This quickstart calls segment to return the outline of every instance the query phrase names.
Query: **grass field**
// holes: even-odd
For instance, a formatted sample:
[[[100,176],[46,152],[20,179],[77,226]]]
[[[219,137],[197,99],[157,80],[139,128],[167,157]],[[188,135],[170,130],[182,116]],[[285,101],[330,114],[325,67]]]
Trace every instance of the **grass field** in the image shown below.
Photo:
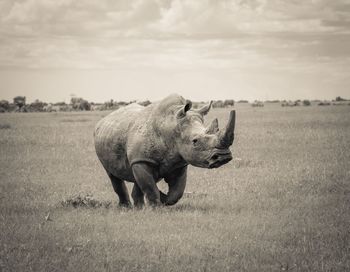
[[[190,167],[186,195],[176,206],[156,209],[128,210],[118,208],[116,196],[108,179],[95,154],[92,135],[95,123],[108,112],[0,114],[0,271],[289,271],[350,271],[350,106],[308,107],[283,108],[278,105],[269,104],[262,108],[253,108],[247,105],[237,105],[236,139],[232,148],[234,160],[221,168],[209,170]],[[61,203],[77,195],[91,195],[97,202],[113,204],[96,208],[72,207]],[[228,117],[228,109],[215,109],[208,116],[207,123],[217,116],[222,127]]]

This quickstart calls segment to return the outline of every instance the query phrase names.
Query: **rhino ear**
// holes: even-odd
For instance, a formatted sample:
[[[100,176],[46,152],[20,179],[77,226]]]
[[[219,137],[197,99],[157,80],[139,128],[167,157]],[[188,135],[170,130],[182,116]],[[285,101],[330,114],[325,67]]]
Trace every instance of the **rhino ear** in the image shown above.
[[[209,111],[211,108],[213,101],[210,101],[210,103],[197,110],[197,112],[201,114],[202,115],[206,115]]]
[[[186,100],[186,104],[183,106],[181,108],[177,113],[177,115],[176,113],[177,118],[181,118],[185,117],[186,113],[186,112],[190,110],[192,106],[192,102],[190,100]]]
[[[219,119],[215,118],[210,125],[210,126],[207,127],[205,132],[208,134],[214,134],[218,132],[219,130],[218,124],[218,120]]]

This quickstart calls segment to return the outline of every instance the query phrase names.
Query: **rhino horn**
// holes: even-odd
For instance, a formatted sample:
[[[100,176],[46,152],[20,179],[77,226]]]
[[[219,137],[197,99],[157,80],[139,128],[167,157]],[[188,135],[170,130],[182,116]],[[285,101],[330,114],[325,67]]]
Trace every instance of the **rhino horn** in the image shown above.
[[[218,120],[216,117],[212,122],[206,129],[206,133],[209,134],[214,134],[218,132],[219,130],[218,124]]]
[[[219,146],[223,148],[227,148],[232,145],[234,138],[235,120],[235,110],[233,110],[230,112],[230,116],[227,124],[225,129],[219,131]]]
[[[212,105],[213,101],[211,101],[206,105],[205,105],[201,108],[196,111],[202,115],[206,115],[209,111]]]

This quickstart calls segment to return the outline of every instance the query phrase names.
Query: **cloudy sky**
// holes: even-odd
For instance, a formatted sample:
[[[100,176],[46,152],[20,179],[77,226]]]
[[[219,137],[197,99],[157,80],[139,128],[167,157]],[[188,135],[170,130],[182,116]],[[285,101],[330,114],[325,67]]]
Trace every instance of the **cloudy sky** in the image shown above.
[[[230,98],[237,99],[285,99],[310,98],[331,99],[338,95],[350,98],[350,0],[164,0],[79,0],[0,0],[0,99],[11,99],[16,95],[24,95],[31,101],[37,98],[46,101],[69,101],[71,93],[91,101],[102,102],[112,98],[116,100],[146,99],[155,100],[175,91],[191,99],[202,100]]]

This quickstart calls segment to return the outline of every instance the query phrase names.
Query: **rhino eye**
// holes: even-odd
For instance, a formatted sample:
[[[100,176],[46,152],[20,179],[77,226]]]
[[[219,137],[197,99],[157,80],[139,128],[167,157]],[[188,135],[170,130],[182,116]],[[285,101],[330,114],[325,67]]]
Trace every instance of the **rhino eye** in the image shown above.
[[[193,139],[192,142],[194,145],[198,142],[198,139]]]

